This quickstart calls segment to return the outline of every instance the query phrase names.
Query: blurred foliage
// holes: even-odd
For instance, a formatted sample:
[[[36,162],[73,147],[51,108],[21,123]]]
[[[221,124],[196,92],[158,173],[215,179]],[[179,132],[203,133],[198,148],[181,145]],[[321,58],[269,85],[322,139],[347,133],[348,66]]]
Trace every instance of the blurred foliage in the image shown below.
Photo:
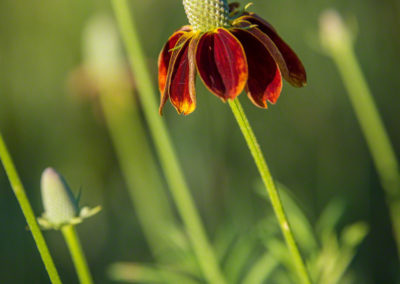
[[[308,87],[296,90],[285,83],[282,95],[277,104],[266,111],[255,108],[246,100],[242,100],[275,178],[290,188],[285,200],[301,248],[317,283],[325,283],[326,276],[337,275],[328,283],[395,283],[398,276],[398,264],[386,205],[370,156],[342,84],[333,63],[321,53],[318,44],[318,17],[324,9],[334,7],[350,20],[357,31],[356,51],[398,156],[400,152],[400,139],[398,111],[400,82],[397,68],[400,64],[400,5],[398,0],[331,0],[319,1],[303,0],[265,1],[255,0],[252,9],[270,21],[297,52],[305,64],[309,79]],[[90,18],[99,13],[112,13],[108,1],[44,0],[40,2],[1,0],[0,5],[0,125],[37,216],[43,211],[40,200],[40,173],[48,166],[55,166],[68,180],[73,190],[82,187],[82,205],[101,204],[104,211],[78,228],[96,283],[110,283],[108,265],[123,261],[125,272],[140,271],[144,277],[154,277],[167,268],[158,266],[152,257],[127,190],[97,97],[89,91],[78,94],[71,91],[72,73],[83,63],[82,34]],[[166,107],[164,118],[167,122],[187,179],[224,269],[232,283],[256,283],[261,279],[273,279],[273,283],[287,283],[291,268],[287,260],[287,253],[269,207],[256,191],[258,174],[228,107],[198,84],[198,109],[188,117],[178,116],[171,106]],[[5,175],[0,168],[0,219],[2,223],[0,238],[0,283],[47,283],[48,279],[35,246]],[[180,1],[164,0],[132,0],[132,10],[136,17],[150,67],[156,81],[156,61],[160,49],[173,30],[187,22]],[[46,231],[46,236],[63,280],[67,283],[75,283],[77,279],[67,250],[60,236]],[[175,240],[180,249],[178,266],[166,269],[170,277],[192,277],[196,282],[199,276],[196,264],[184,238],[177,235]],[[110,275],[120,266],[112,266]],[[131,162],[141,163],[140,159]]]

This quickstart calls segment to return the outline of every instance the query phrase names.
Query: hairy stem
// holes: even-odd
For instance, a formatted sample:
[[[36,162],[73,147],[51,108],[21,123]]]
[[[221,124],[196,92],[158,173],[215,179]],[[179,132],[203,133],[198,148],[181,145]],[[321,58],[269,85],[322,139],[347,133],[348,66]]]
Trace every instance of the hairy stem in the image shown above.
[[[276,187],[258,142],[241,105],[238,99],[233,100],[229,100],[229,104],[235,117],[252,155],[265,186],[273,208],[287,245],[292,256],[292,259],[297,271],[298,275],[303,283],[307,284],[311,282],[308,272],[295,240],[281,201]]]

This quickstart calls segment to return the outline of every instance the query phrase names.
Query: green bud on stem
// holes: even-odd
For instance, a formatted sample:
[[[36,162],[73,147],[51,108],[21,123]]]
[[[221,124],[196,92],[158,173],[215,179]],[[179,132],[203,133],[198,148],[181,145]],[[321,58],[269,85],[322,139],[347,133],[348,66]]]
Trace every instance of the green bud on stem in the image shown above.
[[[44,212],[42,216],[37,220],[44,229],[59,229],[66,225],[74,225],[95,214],[100,211],[100,207],[90,208],[87,207],[79,208],[78,201],[74,196],[68,185],[62,176],[52,168],[48,168],[43,171],[41,182],[41,189]]]

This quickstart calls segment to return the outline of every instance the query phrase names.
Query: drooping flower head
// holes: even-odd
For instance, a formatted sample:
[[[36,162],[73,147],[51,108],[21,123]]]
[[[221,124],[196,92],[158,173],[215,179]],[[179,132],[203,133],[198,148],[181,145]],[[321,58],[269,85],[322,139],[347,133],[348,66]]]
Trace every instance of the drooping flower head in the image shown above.
[[[279,97],[282,87],[282,77],[295,87],[303,87],[306,83],[306,72],[301,62],[295,53],[281,38],[270,24],[257,15],[240,9],[238,3],[228,4],[226,0],[182,0],[190,24],[179,29],[171,36],[163,48],[159,56],[158,66],[159,72],[159,89],[161,94],[160,113],[168,98],[179,113],[188,114],[194,111],[196,105],[195,82],[197,72],[207,88],[215,95],[224,101],[228,99],[235,99],[245,89],[248,96],[255,105],[262,108],[267,108],[267,102],[275,103]]]

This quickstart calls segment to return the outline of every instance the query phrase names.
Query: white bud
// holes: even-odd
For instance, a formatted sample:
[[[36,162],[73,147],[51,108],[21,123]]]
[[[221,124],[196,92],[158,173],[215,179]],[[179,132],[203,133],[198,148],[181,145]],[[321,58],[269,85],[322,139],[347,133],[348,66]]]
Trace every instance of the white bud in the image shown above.
[[[73,219],[78,215],[78,205],[70,189],[65,181],[62,176],[58,173],[52,168],[48,168],[43,171],[41,182],[41,188],[42,198],[44,209],[44,215],[47,221],[48,222],[56,226],[69,223]]]
[[[342,19],[338,12],[334,10],[327,10],[321,14],[320,19],[320,39],[323,46],[328,49],[339,49],[344,46],[346,46],[351,43],[351,38],[349,32]]]
[[[125,78],[125,72],[121,46],[116,26],[112,18],[105,14],[99,14],[90,19],[83,33],[83,47],[84,63],[86,70],[91,78],[98,84],[103,85],[107,85],[115,81],[119,82],[121,77]]]

